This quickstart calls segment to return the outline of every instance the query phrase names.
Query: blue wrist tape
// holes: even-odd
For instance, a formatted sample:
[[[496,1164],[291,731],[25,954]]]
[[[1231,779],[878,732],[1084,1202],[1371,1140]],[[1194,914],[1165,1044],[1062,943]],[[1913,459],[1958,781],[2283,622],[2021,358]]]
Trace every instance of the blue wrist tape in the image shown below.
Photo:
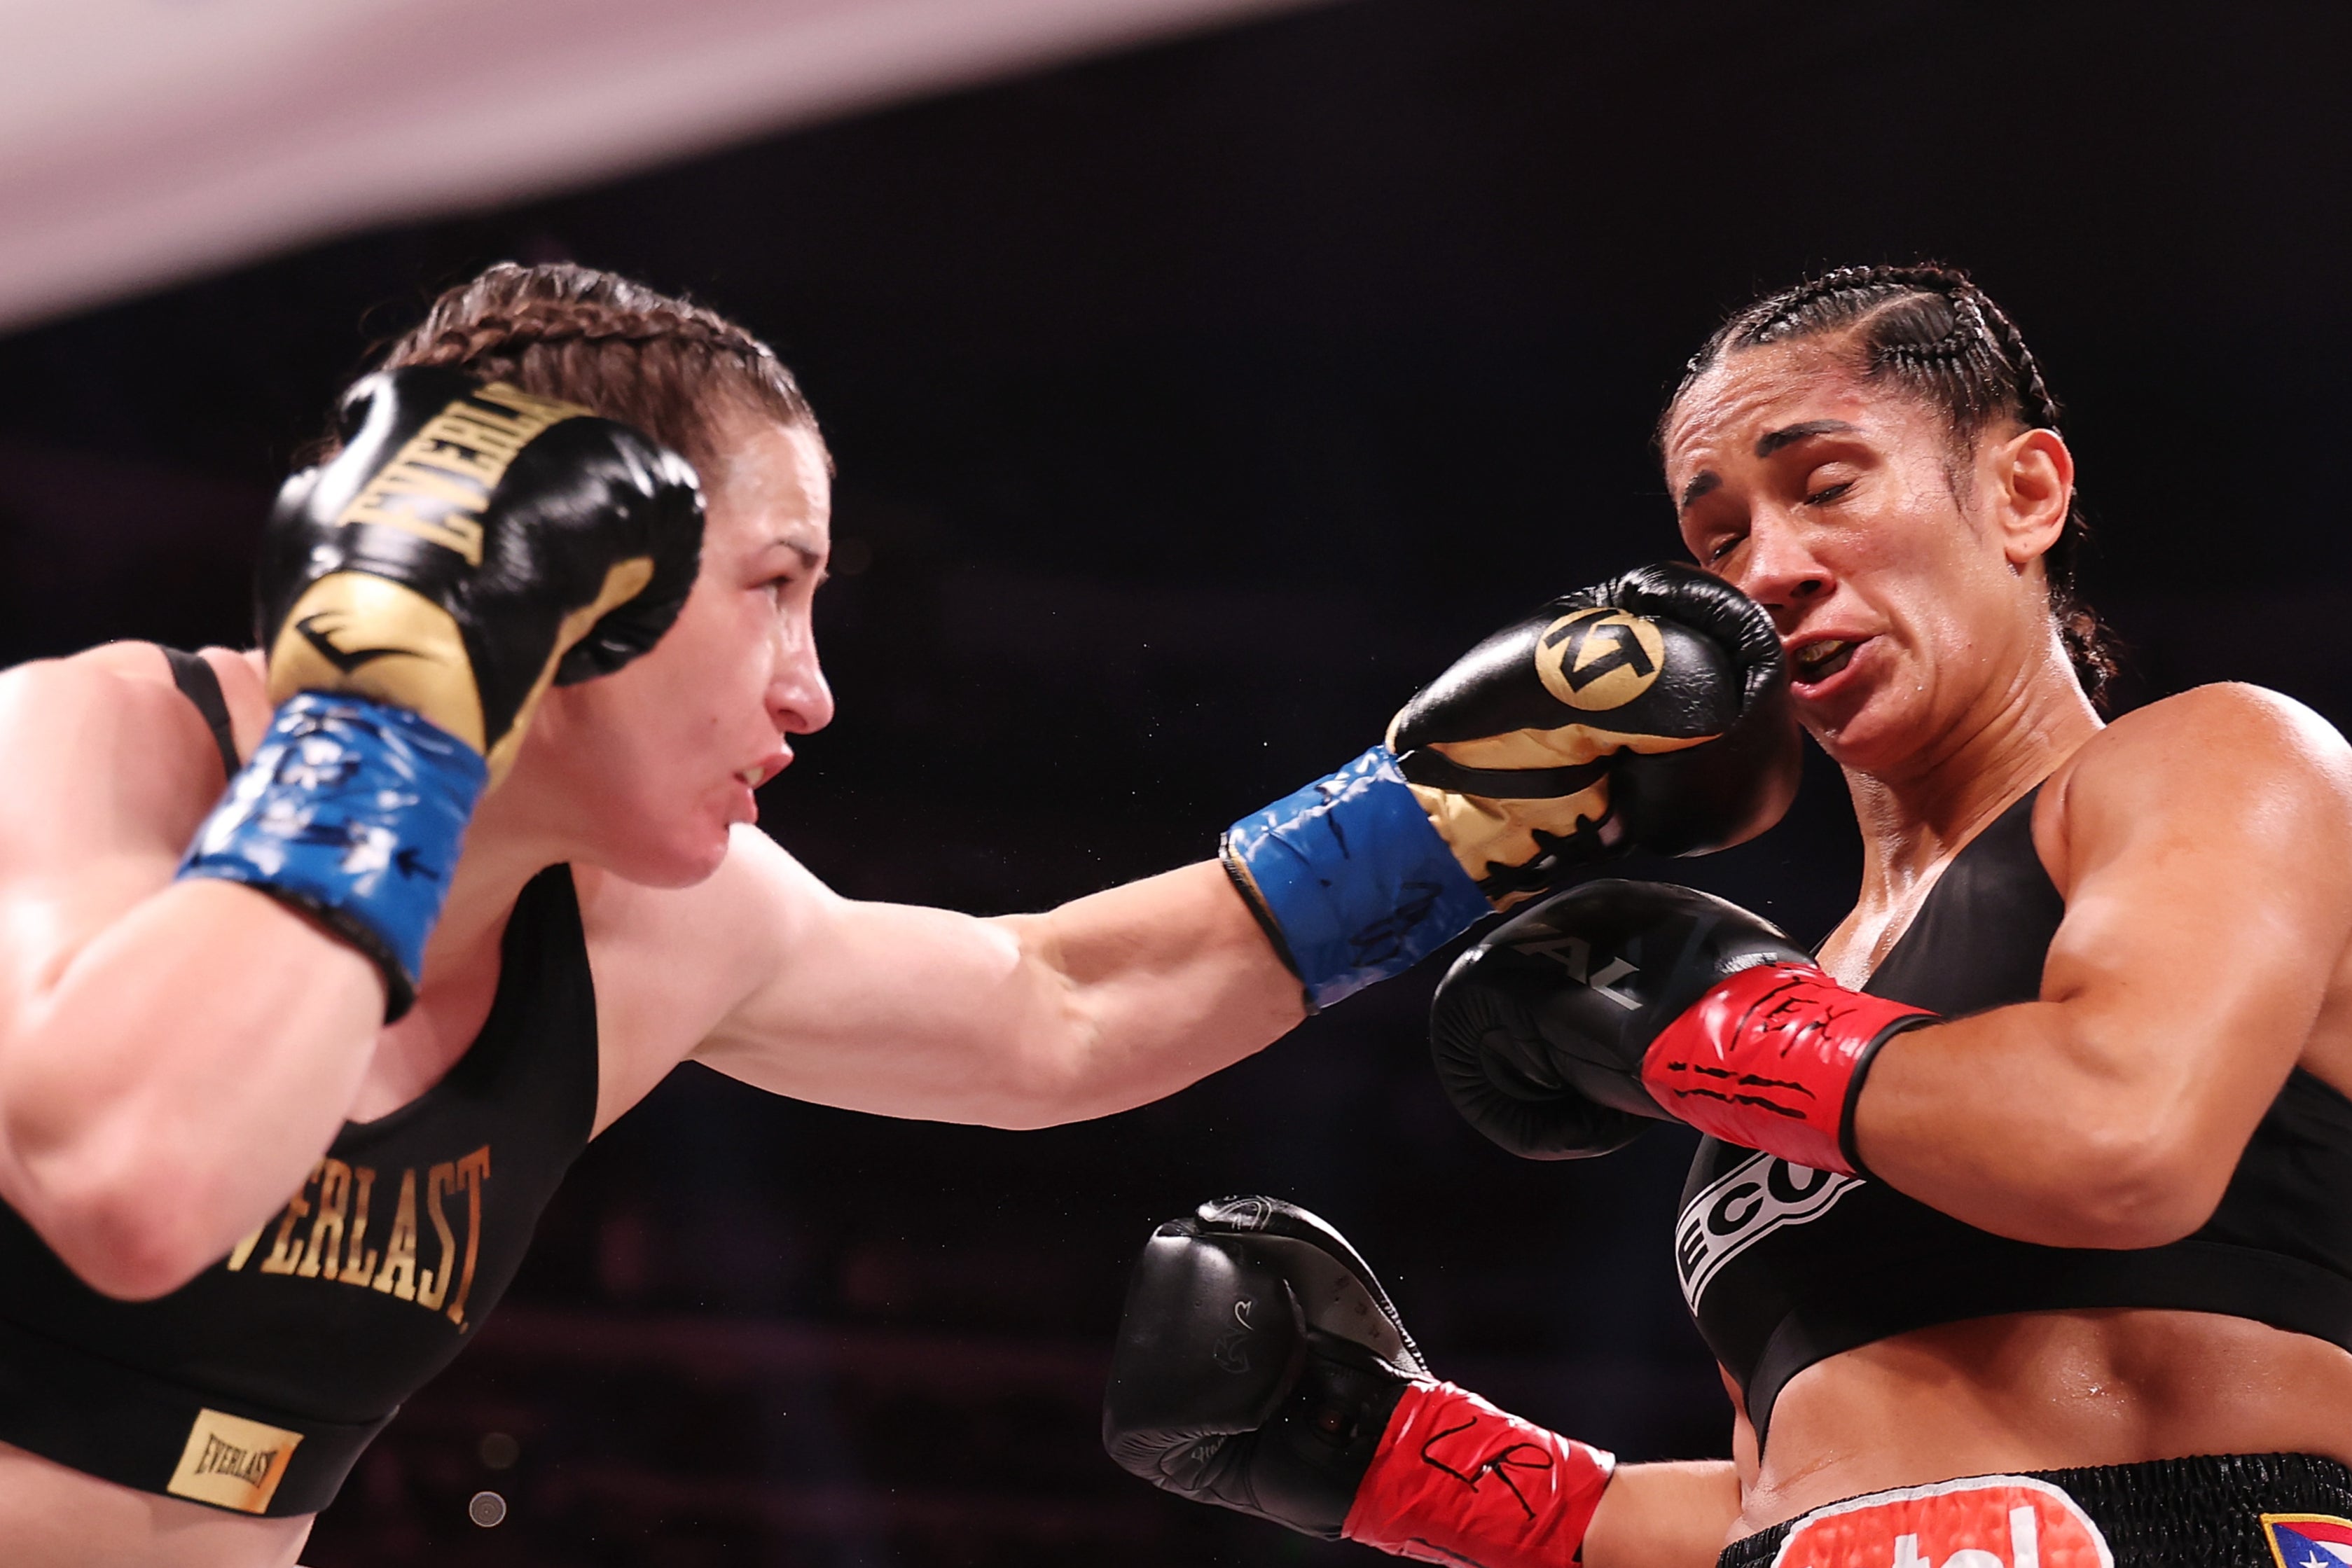
[[[1385,747],[1375,747],[1341,769],[1234,824],[1224,835],[1221,856],[1303,983],[1310,1009],[1321,1009],[1378,980],[1400,973],[1494,910],[1430,821]]]
[[[352,695],[305,692],[280,706],[262,742],[195,837],[177,874],[239,881],[308,911],[366,953],[384,969],[389,990],[387,1019],[400,1016],[412,1001],[426,939],[442,909],[469,818],[488,779],[486,762],[474,749],[407,710]]]

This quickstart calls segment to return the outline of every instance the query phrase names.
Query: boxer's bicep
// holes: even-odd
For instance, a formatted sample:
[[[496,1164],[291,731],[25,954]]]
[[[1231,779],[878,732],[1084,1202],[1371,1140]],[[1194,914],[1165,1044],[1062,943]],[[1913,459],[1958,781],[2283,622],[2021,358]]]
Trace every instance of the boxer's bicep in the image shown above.
[[[2297,1059],[2352,932],[2352,753],[2331,727],[2294,704],[2249,688],[2208,688],[2124,719],[2085,752],[2065,791],[2060,873],[2067,910],[2045,963],[2042,1000],[2057,1009],[2060,1039],[2093,1090],[2108,1082],[2168,1132],[2186,1157],[2203,1155],[2220,1182]]]

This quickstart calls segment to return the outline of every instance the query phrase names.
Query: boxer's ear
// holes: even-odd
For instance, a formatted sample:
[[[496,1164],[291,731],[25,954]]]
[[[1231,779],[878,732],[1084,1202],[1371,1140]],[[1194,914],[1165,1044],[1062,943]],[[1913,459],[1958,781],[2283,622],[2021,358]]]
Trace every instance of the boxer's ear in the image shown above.
[[[2012,569],[2021,570],[2050,549],[2058,539],[2071,510],[2074,479],[2074,459],[2063,437],[2055,430],[2037,427],[1989,444],[1979,463],[1980,481],[1989,480],[1988,498],[1991,504],[1991,522],[1998,530],[2005,556]]]

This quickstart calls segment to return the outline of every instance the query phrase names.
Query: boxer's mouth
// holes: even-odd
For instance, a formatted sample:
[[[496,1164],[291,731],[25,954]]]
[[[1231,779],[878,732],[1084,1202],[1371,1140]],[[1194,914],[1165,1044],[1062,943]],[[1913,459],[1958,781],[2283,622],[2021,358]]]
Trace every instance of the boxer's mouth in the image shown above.
[[[1860,640],[1824,638],[1803,643],[1790,650],[1789,656],[1792,671],[1798,681],[1808,684],[1818,683],[1843,669],[1849,662]]]
[[[793,754],[788,747],[780,747],[761,762],[739,770],[735,776],[749,788],[756,791],[781,773],[793,761]]]

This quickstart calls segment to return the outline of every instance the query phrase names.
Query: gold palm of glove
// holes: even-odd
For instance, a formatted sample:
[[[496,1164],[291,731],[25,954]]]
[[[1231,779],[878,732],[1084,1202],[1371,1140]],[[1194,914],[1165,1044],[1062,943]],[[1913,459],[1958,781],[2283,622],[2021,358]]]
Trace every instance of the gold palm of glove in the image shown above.
[[[595,601],[564,616],[550,654],[510,725],[489,744],[473,666],[457,622],[447,610],[403,584],[364,571],[346,570],[320,579],[299,599],[268,654],[268,693],[274,704],[304,691],[343,692],[410,710],[484,755],[493,789],[509,769],[530,722],[562,657],[609,611],[641,593],[654,574],[651,558],[635,557],[611,566]],[[342,633],[353,627],[364,628],[363,646],[349,646]]]
[[[1539,798],[1496,798],[1407,783],[1467,875],[1481,882],[1503,869],[1525,866],[1546,852],[1534,834],[1566,840],[1600,824],[1610,815],[1610,781],[1605,774],[1571,794]],[[1612,731],[1584,725],[1571,725],[1550,730],[1525,729],[1480,740],[1431,744],[1427,748],[1462,766],[1484,769],[1541,769],[1583,766],[1614,754],[1661,755],[1684,750],[1717,738],[1713,736],[1681,737]],[[1533,890],[1508,894],[1496,902],[1506,909],[1535,894]]]

